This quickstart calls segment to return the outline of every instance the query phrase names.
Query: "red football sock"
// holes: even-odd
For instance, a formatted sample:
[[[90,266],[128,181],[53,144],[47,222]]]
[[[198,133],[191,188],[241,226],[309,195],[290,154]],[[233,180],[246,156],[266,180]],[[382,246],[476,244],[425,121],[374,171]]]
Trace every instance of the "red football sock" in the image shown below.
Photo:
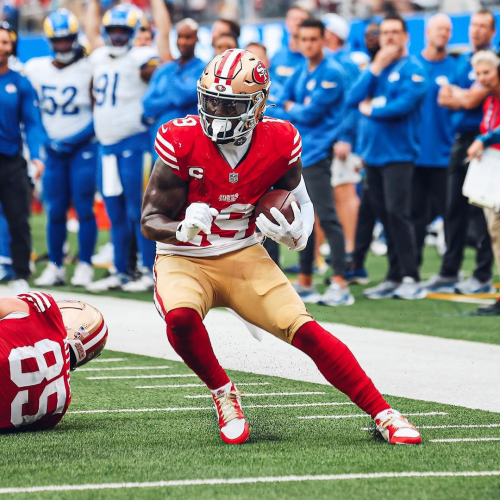
[[[218,389],[230,381],[227,375],[219,363],[213,351],[208,333],[199,315],[195,310],[188,308],[179,308],[171,311],[166,315],[167,331],[167,338],[177,354],[179,354],[189,368],[212,390]]]
[[[335,387],[344,393],[359,407],[373,418],[380,412],[391,407],[388,404],[361,367],[349,348],[315,322],[308,322],[297,331],[293,340],[292,345],[305,353],[314,361],[325,378]]]

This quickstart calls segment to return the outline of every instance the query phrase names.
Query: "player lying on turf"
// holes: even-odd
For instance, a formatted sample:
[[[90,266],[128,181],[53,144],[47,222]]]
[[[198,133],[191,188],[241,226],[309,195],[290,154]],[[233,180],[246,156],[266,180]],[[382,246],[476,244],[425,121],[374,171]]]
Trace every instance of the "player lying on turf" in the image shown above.
[[[105,345],[108,334],[107,327],[100,312],[88,304],[72,300],[56,302],[50,294],[34,292],[11,298],[0,299],[0,432],[9,432],[19,430],[41,430],[53,428],[61,421],[71,401],[70,371],[85,364],[100,355]]]
[[[416,444],[421,442],[419,431],[387,403],[346,346],[315,322],[286,277],[270,258],[254,233],[257,225],[264,235],[292,249],[303,250],[313,226],[314,211],[301,175],[301,140],[298,131],[287,121],[263,118],[270,85],[267,70],[253,53],[233,48],[214,58],[205,69],[198,83],[199,115],[170,121],[158,130],[155,147],[159,156],[143,202],[142,231],[147,238],[157,241],[155,304],[167,323],[167,336],[175,351],[212,391],[223,441],[232,444],[244,443],[249,437],[249,427],[245,419],[238,390],[218,363],[202,320],[212,307],[230,307],[247,321],[289,343],[311,357],[327,380],[372,417],[383,437],[391,444]],[[275,208],[271,211],[279,226],[261,214],[256,222],[254,210],[260,198],[272,187],[293,192],[301,207],[294,206],[295,219],[290,225]]]

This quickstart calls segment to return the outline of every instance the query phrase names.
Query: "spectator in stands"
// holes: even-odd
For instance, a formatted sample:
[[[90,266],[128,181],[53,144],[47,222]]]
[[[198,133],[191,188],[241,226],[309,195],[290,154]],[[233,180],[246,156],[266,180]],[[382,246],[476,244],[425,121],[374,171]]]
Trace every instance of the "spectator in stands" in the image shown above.
[[[92,283],[85,288],[89,291],[98,292],[113,289],[128,291],[149,290],[154,286],[152,271],[155,255],[155,246],[140,233],[141,208],[144,179],[148,177],[151,169],[151,159],[149,133],[148,127],[142,122],[143,107],[142,98],[147,90],[148,83],[158,64],[157,51],[151,47],[133,47],[133,41],[138,28],[135,8],[129,5],[120,5],[105,13],[103,20],[104,29],[102,38],[99,5],[97,0],[92,0],[87,11],[86,33],[93,51],[90,56],[93,74],[94,116],[95,133],[100,145],[101,166],[98,170],[98,180],[112,225],[111,232],[114,249],[114,265],[117,272],[106,278]],[[134,283],[127,274],[131,231],[135,232],[137,243],[142,259],[142,276]]]
[[[239,23],[231,19],[219,18],[212,25],[211,33],[212,35],[212,46],[216,47],[215,46],[215,41],[222,35],[230,33],[238,40],[240,36],[241,30]]]
[[[30,289],[27,281],[30,273],[31,235],[29,222],[31,189],[26,167],[26,162],[22,155],[22,127],[26,135],[26,140],[30,155],[32,168],[39,179],[45,165],[41,161],[42,145],[46,138],[41,121],[36,94],[26,77],[9,69],[9,58],[12,54],[16,35],[6,22],[0,24],[0,200],[9,228],[11,239],[10,247],[16,279],[12,281],[12,286],[16,294],[25,292]]]
[[[65,9],[58,9],[49,15],[44,22],[44,31],[54,56],[32,58],[25,64],[25,72],[38,94],[41,104],[42,121],[49,139],[45,145],[46,153],[46,168],[42,178],[43,188],[43,200],[47,215],[47,241],[49,261],[43,272],[34,282],[39,287],[64,285],[66,281],[63,249],[67,236],[67,213],[72,203],[79,219],[78,240],[78,253],[79,261],[71,281],[72,286],[86,286],[92,282],[94,275],[91,259],[97,239],[97,227],[93,207],[96,186],[97,152],[92,114],[92,98],[91,94],[92,70],[84,49],[78,44],[79,24],[75,15]]]
[[[485,148],[490,147],[500,150],[500,58],[491,51],[479,51],[473,57],[471,62],[478,81],[482,87],[488,90],[490,94],[485,101],[483,107],[483,116],[480,128],[481,133],[467,150],[469,162],[476,157],[480,159]],[[486,207],[484,211],[492,244],[493,251],[498,271],[500,272],[500,213]],[[500,315],[500,299],[493,304],[482,306],[478,309],[478,315]]]
[[[294,5],[288,9],[285,19],[285,27],[288,34],[288,45],[285,46],[272,57],[270,75],[272,84],[270,100],[277,103],[280,99],[280,94],[289,78],[292,76],[296,69],[304,63],[304,57],[300,51],[298,43],[299,38],[299,28],[302,22],[309,17],[309,12],[298,5]]]
[[[282,94],[282,99],[277,108],[270,108],[272,116],[289,120],[299,129],[303,143],[303,176],[320,222],[331,248],[333,273],[332,283],[323,296],[319,295],[313,282],[313,267],[315,239],[313,235],[309,238],[307,247],[300,254],[300,272],[296,289],[305,302],[320,302],[326,305],[336,306],[354,304],[354,299],[345,283],[346,260],[344,236],[335,208],[331,186],[331,168],[332,145],[339,140],[352,140],[342,136],[344,118],[343,113],[346,75],[340,66],[331,59],[324,56],[324,24],[318,19],[306,19],[299,27],[299,47],[306,60],[288,81]]]
[[[218,55],[226,51],[226,50],[238,48],[238,41],[236,36],[231,33],[224,33],[216,38],[213,44],[214,51],[215,55]]]
[[[408,36],[405,20],[397,15],[385,16],[380,28],[380,49],[373,62],[352,88],[349,99],[351,105],[358,106],[369,133],[365,134],[361,146],[361,155],[366,164],[370,200],[377,216],[384,225],[389,249],[389,269],[387,277],[381,284],[364,292],[366,297],[376,299],[390,297],[396,297],[413,300],[426,297],[420,283],[416,255],[415,235],[411,214],[411,191],[414,163],[420,151],[418,134],[421,116],[421,104],[427,88],[424,69],[417,59],[408,55],[406,47]]]
[[[376,219],[370,200],[368,189],[368,183],[365,175],[362,182],[362,190],[361,203],[359,207],[358,214],[355,237],[355,244],[349,268],[345,275],[347,283],[368,284],[369,280],[368,274],[365,268],[365,259],[373,239],[373,235]],[[380,27],[377,23],[368,23],[365,29],[364,37],[366,49],[372,61],[380,48],[379,41]],[[364,134],[369,133],[369,123],[365,120],[358,120],[356,139],[356,153],[359,154],[362,148],[364,141]]]
[[[476,259],[477,265],[472,277],[464,281],[459,282],[459,273],[466,243],[468,222],[475,209],[468,204],[468,199],[462,195],[462,188],[469,164],[464,162],[467,150],[478,135],[482,114],[481,105],[489,91],[475,84],[476,76],[470,63],[474,53],[490,47],[495,33],[495,18],[489,10],[480,10],[471,17],[469,35],[473,50],[459,59],[453,85],[442,85],[439,94],[439,104],[455,111],[453,118],[455,138],[452,149],[448,171],[447,200],[445,223],[445,232],[447,247],[439,274],[426,281],[425,286],[428,291],[472,294],[492,291],[491,272],[493,257],[490,240],[484,217],[479,217],[475,219],[478,236]]]
[[[438,101],[438,95],[440,88],[444,85],[448,85],[453,78],[456,70],[456,60],[447,54],[447,45],[451,37],[452,27],[451,19],[445,14],[437,14],[429,19],[426,31],[427,45],[418,57],[427,73],[429,84],[422,108],[422,119],[420,133],[420,139],[422,146],[420,153],[415,163],[412,198],[412,213],[415,229],[418,265],[422,265],[422,255],[427,226],[437,215],[444,218],[446,210],[446,191],[447,171],[453,139],[452,114],[449,109],[439,106]]]
[[[179,59],[160,66],[154,74],[143,97],[144,117],[148,124],[152,124],[151,132],[153,144],[158,128],[163,124],[175,118],[182,118],[189,114],[197,114],[197,82],[206,64],[195,56],[195,47],[198,40],[198,25],[192,18],[182,19],[176,26],[177,36],[177,46],[180,53]]]
[[[354,144],[347,142],[337,141],[334,148],[334,158],[332,164],[332,184],[336,206],[336,210],[344,232],[347,254],[351,255],[354,249],[356,226],[360,202],[355,186],[362,180],[359,172],[361,160],[353,154]],[[353,85],[359,76],[360,72],[357,66],[352,60],[346,44],[350,31],[350,27],[346,20],[336,14],[327,14],[322,19],[325,25],[325,56],[330,57],[342,67],[348,78],[345,87],[349,88]],[[348,108],[345,113],[353,113],[351,119],[345,121],[349,126],[355,126],[358,118],[358,111],[353,108]],[[350,134],[353,138],[356,134]]]

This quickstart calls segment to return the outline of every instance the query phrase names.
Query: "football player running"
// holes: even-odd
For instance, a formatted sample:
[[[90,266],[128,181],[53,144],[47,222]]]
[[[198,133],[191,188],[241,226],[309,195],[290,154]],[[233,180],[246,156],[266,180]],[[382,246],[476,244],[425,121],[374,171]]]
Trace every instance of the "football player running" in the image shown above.
[[[215,57],[205,69],[198,83],[199,115],[170,121],[159,128],[155,148],[159,156],[143,200],[142,231],[146,237],[157,242],[155,304],[167,323],[167,335],[172,347],[211,390],[217,413],[222,441],[231,444],[242,444],[249,438],[249,427],[244,415],[239,392],[220,365],[213,351],[203,319],[212,307],[229,307],[250,323],[269,332],[310,356],[326,379],[372,417],[383,437],[391,444],[418,444],[421,440],[418,430],[387,403],[346,346],[315,322],[288,280],[260,244],[255,232],[256,225],[269,238],[299,252],[305,247],[314,222],[314,211],[301,175],[301,138],[295,127],[288,121],[264,118],[270,83],[266,68],[255,55],[245,50],[233,49]],[[256,221],[254,208],[258,201],[270,188],[284,189],[293,193],[301,205],[293,204],[295,219],[290,225],[278,210],[271,209],[277,225],[261,214]]]
[[[0,299],[0,432],[9,432],[25,430],[42,430],[52,428],[61,421],[71,401],[70,371],[85,364],[100,355],[107,341],[108,330],[100,312],[88,304],[72,300],[56,302],[51,295],[39,292],[32,292],[9,298]]]
[[[67,237],[66,218],[69,207],[73,203],[79,222],[78,240],[79,246],[79,262],[70,283],[75,286],[86,286],[93,281],[93,270],[91,260],[97,237],[96,219],[93,210],[94,195],[96,187],[97,151],[93,124],[91,91],[92,73],[90,63],[78,41],[79,25],[75,15],[65,9],[59,9],[48,16],[44,23],[44,32],[54,55],[30,59],[25,66],[25,73],[38,94],[43,123],[49,138],[46,148],[46,168],[42,178],[44,202],[47,214],[47,237],[49,262],[42,274],[34,283],[38,286],[55,286],[65,284],[66,278],[63,263],[63,247]]]
[[[138,9],[130,5],[118,5],[105,13],[103,19],[103,38],[98,31],[89,28],[93,23],[87,23],[86,32],[93,51],[89,58],[93,74],[94,120],[96,135],[100,145],[99,150],[101,164],[98,170],[98,182],[111,222],[111,239],[114,246],[114,266],[118,272],[86,286],[88,291],[96,292],[113,289],[127,289],[128,278],[127,271],[131,238],[131,230],[135,232],[138,248],[142,258],[142,266],[146,271],[140,280],[145,290],[153,287],[152,269],[154,261],[154,245],[143,237],[140,230],[140,223],[144,178],[148,179],[151,166],[150,142],[148,128],[141,120],[143,112],[142,98],[147,89],[149,81],[158,64],[157,51],[149,46],[132,46],[137,32],[142,23]],[[89,7],[89,15],[94,22],[92,6],[97,2],[92,2]],[[136,281],[134,291],[139,291]]]

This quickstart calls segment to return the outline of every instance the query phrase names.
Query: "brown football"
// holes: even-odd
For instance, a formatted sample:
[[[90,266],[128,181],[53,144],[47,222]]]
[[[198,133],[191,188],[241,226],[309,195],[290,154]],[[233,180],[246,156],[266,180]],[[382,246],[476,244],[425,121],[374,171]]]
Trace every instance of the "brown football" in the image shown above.
[[[255,210],[256,218],[262,213],[272,222],[277,223],[269,210],[273,207],[277,208],[283,215],[290,224],[294,221],[294,216],[291,204],[294,200],[300,208],[299,203],[294,195],[288,191],[279,189],[277,190],[273,190],[268,192],[261,197],[257,203]]]

